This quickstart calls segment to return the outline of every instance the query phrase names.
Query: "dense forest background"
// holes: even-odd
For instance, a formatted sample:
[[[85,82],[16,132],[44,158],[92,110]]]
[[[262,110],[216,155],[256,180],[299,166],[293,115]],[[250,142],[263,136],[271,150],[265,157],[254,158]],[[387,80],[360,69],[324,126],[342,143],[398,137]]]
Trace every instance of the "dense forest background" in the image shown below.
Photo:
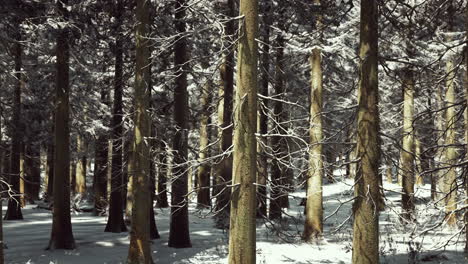
[[[428,221],[434,225],[423,228],[422,236],[437,229],[449,230],[446,244],[466,242],[468,216],[467,212],[468,70],[467,42],[468,5],[465,0],[379,0],[290,0],[286,1],[188,0],[149,1],[111,0],[62,1],[4,0],[0,8],[0,156],[3,199],[8,200],[5,220],[23,220],[22,208],[30,203],[54,212],[49,249],[75,249],[69,210],[108,217],[104,232],[123,232],[132,230],[131,241],[156,239],[160,237],[155,221],[155,208],[170,208],[169,248],[191,248],[188,216],[195,212],[213,220],[213,228],[233,230],[233,214],[239,219],[237,206],[231,207],[231,189],[237,202],[236,188],[245,182],[233,180],[239,160],[234,153],[254,153],[256,197],[251,197],[257,221],[263,221],[283,239],[290,239],[280,230],[297,220],[290,208],[301,201],[305,207],[299,237],[309,243],[325,240],[328,234],[324,231],[323,186],[348,182],[372,179],[377,189],[365,182],[376,211],[394,211],[400,224],[409,231]],[[254,132],[255,152],[236,144],[244,133],[237,132],[245,117],[256,124]],[[255,85],[256,112],[242,115],[241,106],[244,82]],[[129,263],[151,263],[150,249],[133,248],[130,241]],[[339,202],[334,213],[354,203],[349,215],[358,215],[360,199],[351,197]],[[374,132],[359,131],[366,102],[370,122],[375,125],[375,142],[371,140]],[[255,42],[258,47],[258,56],[246,56],[239,47]],[[420,206],[433,209],[431,219],[419,219]],[[368,165],[365,151],[376,148],[379,154]],[[255,10],[258,21],[251,25],[246,10]],[[402,188],[388,192],[387,183],[399,184]],[[132,253],[141,257],[140,262],[130,262]],[[366,163],[375,175],[367,179]],[[372,263],[361,260],[353,254],[353,263]],[[429,197],[418,197],[418,191],[430,193]],[[356,219],[349,217],[342,225],[351,224]],[[395,194],[399,197],[398,203],[387,197]],[[238,69],[243,65],[250,71],[245,74]],[[356,198],[364,190],[356,187]],[[372,63],[366,76],[367,60]],[[252,35],[250,26],[259,28]],[[370,89],[363,89],[368,78]],[[230,253],[239,250],[230,246]]]

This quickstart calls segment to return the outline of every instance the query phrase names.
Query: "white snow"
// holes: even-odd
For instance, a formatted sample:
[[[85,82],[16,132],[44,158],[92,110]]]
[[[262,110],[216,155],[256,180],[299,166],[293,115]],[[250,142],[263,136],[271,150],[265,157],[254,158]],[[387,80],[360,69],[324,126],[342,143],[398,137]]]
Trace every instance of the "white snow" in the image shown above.
[[[324,186],[324,207],[326,220],[324,226],[324,240],[318,244],[306,244],[301,241],[300,236],[304,219],[303,207],[299,206],[300,198],[305,196],[304,190],[291,193],[290,203],[291,207],[285,212],[290,216],[280,223],[259,219],[257,223],[257,263],[295,263],[299,264],[312,263],[351,263],[352,245],[352,221],[350,217],[353,193],[353,180],[346,180]],[[115,234],[103,232],[107,218],[92,216],[88,213],[72,214],[73,230],[78,249],[46,251],[51,229],[51,211],[36,209],[34,205],[27,205],[23,210],[25,221],[4,221],[4,237],[8,247],[5,251],[6,263],[12,264],[21,263],[39,264],[112,263],[125,263],[129,244],[128,233]],[[442,219],[439,213],[442,209],[434,206],[430,201],[430,186],[426,185],[417,189],[418,205],[418,224],[402,225],[397,216],[401,188],[394,184],[385,183],[387,208],[380,216],[380,235],[381,263],[409,263],[411,245],[415,258],[428,258],[432,255],[435,259],[423,263],[466,263],[463,254],[464,234],[458,230],[451,230],[442,225],[424,234]],[[152,247],[154,263],[168,264],[173,263],[227,263],[227,254],[228,236],[227,231],[216,229],[208,211],[199,211],[191,203],[190,210],[190,225],[192,248],[182,249],[174,249],[167,246],[169,227],[169,209],[157,210],[157,223],[161,238],[152,242]],[[337,210],[342,202],[346,202]]]

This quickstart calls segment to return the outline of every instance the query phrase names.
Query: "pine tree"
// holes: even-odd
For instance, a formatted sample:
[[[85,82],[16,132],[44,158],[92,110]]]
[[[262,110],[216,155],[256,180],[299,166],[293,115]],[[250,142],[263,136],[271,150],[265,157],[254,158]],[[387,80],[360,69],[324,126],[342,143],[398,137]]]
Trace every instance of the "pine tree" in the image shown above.
[[[415,178],[414,157],[415,149],[413,120],[414,122],[414,92],[415,86],[414,84],[413,73],[411,69],[406,69],[403,74],[403,91],[404,95],[403,110],[403,148],[401,151],[401,173],[403,190],[402,197],[403,216],[406,220],[410,220],[414,217],[413,213],[415,208],[414,201],[414,190]]]
[[[72,231],[70,208],[70,147],[69,112],[69,34],[69,29],[65,27],[59,30],[57,38],[57,45],[56,49],[57,55],[56,70],[56,88],[55,137],[54,180],[53,185],[54,192],[53,217],[51,237],[49,242],[48,249],[75,249],[75,243]],[[68,20],[68,9],[67,11],[68,0],[57,1],[57,11],[59,16],[66,21]]]
[[[378,134],[379,128],[378,97],[378,14],[377,1],[371,0],[361,0],[361,6],[360,29],[360,57],[361,61],[358,91],[358,101],[357,156],[359,163],[355,178],[355,200],[353,206],[354,223],[353,228],[353,245],[352,264],[372,264],[379,263],[379,205],[381,205],[380,199],[379,180],[379,168],[380,150]]]
[[[185,0],[177,0],[175,7],[175,18],[174,22],[177,33],[182,36],[174,43],[174,63],[177,70],[175,83],[174,96],[174,119],[177,130],[175,133],[173,141],[174,159],[172,190],[170,227],[169,239],[168,246],[176,248],[184,248],[191,247],[188,218],[188,182],[187,167],[186,163],[188,158],[188,104],[187,81],[188,64],[187,39],[185,35],[186,29],[185,19],[187,6]]]
[[[255,134],[257,126],[257,66],[258,50],[257,46],[258,28],[258,0],[240,0],[240,16],[244,17],[240,24],[240,31],[237,58],[237,88],[235,100],[234,131],[233,183],[230,221],[229,254],[228,259],[230,264],[242,263],[247,264],[256,264],[256,224],[256,184],[255,186],[257,168],[256,163],[256,141]]]
[[[111,172],[111,190],[110,199],[109,216],[105,231],[117,233],[127,231],[127,229],[123,217],[123,196],[122,187],[123,183],[122,172],[122,151],[123,141],[122,137],[123,131],[123,104],[122,99],[123,85],[123,81],[122,77],[123,73],[123,48],[121,32],[122,16],[124,8],[122,0],[118,0],[115,9],[115,19],[116,23],[115,28],[115,32],[117,35],[114,49],[115,57],[114,95],[112,127],[112,143]]]
[[[136,54],[135,87],[134,138],[134,150],[132,160],[133,177],[132,190],[134,204],[132,210],[132,221],[130,236],[130,243],[127,263],[132,264],[149,264],[153,263],[150,246],[150,222],[150,190],[149,185],[150,165],[149,161],[150,157],[150,150],[146,139],[151,136],[150,125],[150,118],[147,112],[150,106],[150,93],[147,81],[149,73],[148,66],[150,61],[148,33],[149,33],[149,20],[150,16],[149,12],[150,2],[145,0],[138,0],[136,8],[136,17],[137,21],[136,32]]]
[[[311,74],[311,89],[310,98],[311,102],[310,109],[310,141],[309,162],[307,186],[306,218],[305,222],[303,238],[306,241],[311,241],[320,238],[323,232],[323,198],[322,190],[324,171],[322,146],[323,134],[322,122],[323,90],[322,56],[320,48],[314,48],[310,56]],[[322,31],[322,17],[319,15],[316,22],[316,27],[318,31]],[[314,5],[320,6],[320,0],[314,0]]]
[[[257,179],[258,186],[257,189],[257,218],[267,217],[267,192],[268,170],[268,159],[266,151],[268,145],[268,141],[266,135],[268,132],[268,118],[267,114],[268,108],[268,101],[265,99],[259,100],[258,111],[257,131],[261,135],[257,143],[257,151],[259,154],[258,160]],[[261,59],[262,59],[261,72],[261,88],[260,93],[264,98],[268,97],[269,91],[268,92],[270,75],[270,31],[272,15],[271,13],[271,3],[265,1],[262,6],[263,20],[262,26],[263,28],[262,42],[263,42],[262,48],[263,52]]]
[[[13,99],[14,104],[13,109],[12,125],[14,132],[12,138],[10,162],[10,183],[13,194],[8,200],[8,205],[4,220],[22,220],[23,218],[21,210],[21,202],[23,199],[20,192],[20,181],[21,165],[22,139],[21,116],[21,96],[23,84],[22,63],[22,55],[21,34],[20,30],[21,22],[19,18],[16,17],[17,29],[14,47],[15,69],[16,86],[14,90]]]

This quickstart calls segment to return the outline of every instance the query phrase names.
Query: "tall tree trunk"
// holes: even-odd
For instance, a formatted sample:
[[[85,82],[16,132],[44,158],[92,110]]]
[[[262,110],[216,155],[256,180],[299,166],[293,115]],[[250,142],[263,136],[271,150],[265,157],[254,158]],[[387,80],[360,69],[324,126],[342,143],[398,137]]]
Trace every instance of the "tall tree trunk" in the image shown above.
[[[306,218],[304,228],[303,239],[308,242],[321,238],[323,231],[323,193],[322,189],[324,173],[323,154],[322,150],[323,130],[322,114],[323,100],[323,77],[321,52],[321,48],[314,48],[310,57],[311,73],[311,90],[310,94],[311,98],[310,113],[310,140],[309,161],[307,187]],[[322,30],[321,19],[319,15],[316,22],[318,30]],[[320,5],[320,0],[314,0],[314,4]]]
[[[109,214],[108,222],[105,228],[105,232],[109,232],[118,233],[128,231],[124,222],[123,199],[122,157],[123,139],[123,104],[122,100],[123,88],[123,51],[121,27],[122,23],[122,15],[124,8],[122,0],[118,0],[115,12],[115,32],[116,36],[115,49],[115,64],[114,91],[112,125],[112,145],[111,172],[111,188]]]
[[[187,123],[188,107],[187,76],[188,68],[187,39],[185,35],[186,31],[186,26],[185,22],[186,16],[186,0],[177,0],[175,6],[175,20],[174,20],[176,32],[182,36],[174,43],[174,63],[176,70],[176,75],[174,95],[174,119],[176,130],[173,141],[174,156],[173,179],[171,187],[172,191],[170,229],[168,247],[183,248],[191,247],[188,218],[188,177],[187,172],[188,168],[186,163],[188,159],[188,121]]]
[[[352,264],[372,264],[379,263],[379,212],[381,208],[379,184],[379,170],[380,149],[378,136],[379,128],[378,97],[378,14],[377,1],[371,0],[362,0],[361,5],[360,28],[360,57],[361,61],[359,85],[358,89],[357,154],[359,161],[357,168],[355,180],[355,200],[353,206],[354,223],[353,226],[353,241]]]
[[[406,69],[404,73],[403,86],[404,99],[403,106],[403,143],[400,160],[401,160],[402,180],[403,191],[402,196],[402,201],[403,217],[407,220],[412,220],[414,216],[414,211],[415,207],[414,202],[414,186],[415,182],[414,155],[415,150],[414,137],[414,129],[413,125],[414,115],[414,81],[412,69]]]
[[[259,154],[258,158],[257,181],[257,218],[262,218],[267,216],[267,191],[268,169],[268,159],[266,151],[268,144],[268,138],[265,136],[268,132],[268,115],[267,117],[268,102],[265,98],[258,103],[258,117],[257,130],[260,135],[257,142],[257,151]],[[263,50],[261,70],[261,88],[260,93],[264,98],[268,97],[269,91],[268,92],[270,73],[270,45],[271,7],[272,4],[268,2],[263,2],[263,39],[262,37],[263,44]]]
[[[23,219],[20,202],[21,198],[19,191],[20,191],[20,160],[22,140],[21,117],[21,92],[23,84],[22,64],[22,53],[20,25],[21,23],[18,18],[17,24],[17,28],[14,51],[15,65],[15,72],[16,84],[13,96],[13,110],[12,125],[13,129],[12,138],[10,162],[10,179],[9,183],[13,193],[9,194],[8,205],[4,220],[21,220]]]
[[[197,172],[198,191],[197,192],[197,206],[201,208],[210,207],[211,203],[210,196],[210,171],[211,169],[209,164],[206,160],[210,153],[208,148],[209,144],[209,132],[210,116],[209,109],[211,102],[211,97],[210,93],[212,86],[208,80],[206,86],[202,88],[201,103],[202,107],[202,111],[200,121],[200,142],[199,159],[200,165]]]
[[[150,240],[149,236],[150,228],[150,196],[149,189],[150,160],[149,146],[145,140],[151,136],[150,125],[150,119],[147,111],[150,105],[150,88],[147,83],[149,72],[148,68],[150,55],[149,52],[149,41],[147,38],[149,32],[150,2],[145,0],[137,0],[136,13],[137,24],[136,29],[136,48],[135,91],[134,142],[134,153],[132,159],[133,179],[132,188],[133,198],[132,221],[130,236],[130,243],[127,263],[132,264],[149,264],[153,263],[150,246]]]
[[[108,139],[106,133],[101,133],[95,141],[95,159],[93,181],[94,200],[94,204],[93,215],[101,215],[105,211],[107,204],[107,178],[108,162],[107,164],[108,156]]]
[[[75,180],[75,193],[80,195],[81,196],[85,195],[86,189],[86,184],[87,162],[87,146],[86,139],[82,136],[84,135],[78,135],[77,138],[77,156]]]
[[[221,132],[220,149],[221,153],[225,153],[232,147],[232,134],[233,130],[232,125],[233,101],[234,77],[233,79],[234,69],[234,49],[230,47],[225,55],[224,62],[220,70],[220,74],[223,87],[223,102]],[[217,193],[216,207],[217,225],[219,227],[223,227],[225,221],[229,215],[230,208],[229,205],[231,194],[231,190],[226,186],[232,182],[232,171],[233,161],[232,154],[228,156],[225,156],[219,165],[218,180],[217,184],[219,193]],[[233,39],[235,33],[234,24],[235,0],[227,0],[224,12],[226,16],[230,19],[225,26],[225,34]]]
[[[69,176],[70,166],[70,151],[69,147],[70,143],[69,118],[69,46],[68,42],[69,38],[69,33],[68,28],[63,28],[58,32],[56,50],[57,54],[56,91],[55,138],[54,193],[53,215],[52,230],[48,249],[75,249],[75,243],[72,230],[70,211],[70,180]],[[66,21],[68,20],[68,12],[67,10],[68,0],[57,1],[57,11],[59,16]]]
[[[269,215],[270,219],[281,219],[281,210],[285,195],[287,199],[287,193],[284,192],[284,186],[287,168],[284,165],[286,153],[285,152],[285,146],[287,143],[285,136],[273,136],[271,139],[271,145],[274,156],[272,160],[271,173],[271,195]],[[283,9],[282,5],[278,5],[280,17],[277,26],[280,32],[279,32],[276,38],[276,56],[275,75],[274,92],[278,100],[274,102],[274,116],[276,127],[274,131],[275,134],[285,134],[286,132],[283,126],[284,116],[283,104],[281,100],[284,96],[284,67],[283,63],[284,57],[284,51],[285,41],[282,35],[283,22],[282,15]]]
[[[255,132],[257,127],[257,66],[258,50],[257,46],[258,24],[258,0],[240,0],[240,15],[244,19],[240,21],[240,29],[237,58],[237,75],[234,122],[234,131],[233,184],[231,206],[229,246],[229,254],[228,259],[230,264],[235,264],[239,263],[250,264],[256,263],[256,185],[257,157]]]
[[[456,104],[455,97],[455,87],[454,83],[455,75],[455,70],[453,58],[449,58],[446,65],[447,76],[446,87],[447,85],[445,99],[446,97],[446,128],[447,126],[445,137],[445,152],[443,156],[444,159],[442,163],[444,167],[451,167],[443,170],[443,189],[445,197],[445,208],[447,215],[447,225],[454,227],[456,224],[456,215],[453,211],[457,209],[456,198],[457,189],[456,176],[456,171],[453,166],[455,165],[457,156],[455,144],[456,142],[455,135],[456,131],[455,127],[456,117],[457,119],[454,105]]]

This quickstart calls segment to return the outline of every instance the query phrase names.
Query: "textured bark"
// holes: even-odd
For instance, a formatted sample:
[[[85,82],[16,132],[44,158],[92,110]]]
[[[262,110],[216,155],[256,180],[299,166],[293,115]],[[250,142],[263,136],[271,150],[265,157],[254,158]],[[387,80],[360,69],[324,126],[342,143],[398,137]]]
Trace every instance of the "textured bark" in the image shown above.
[[[378,14],[377,1],[371,0],[361,0],[361,6],[360,29],[360,59],[361,59],[359,84],[358,91],[358,101],[357,156],[359,160],[355,178],[355,200],[353,206],[354,223],[353,226],[353,243],[352,264],[372,264],[379,263],[379,209],[380,202],[379,177],[379,168],[380,150],[378,134],[379,128],[378,97]]]
[[[12,193],[8,200],[8,207],[4,219],[7,220],[23,220],[20,201],[21,200],[20,185],[20,160],[22,140],[21,117],[21,95],[23,83],[23,77],[21,72],[22,68],[22,47],[20,43],[21,39],[21,35],[19,27],[21,22],[17,21],[18,30],[16,33],[16,41],[14,45],[15,75],[16,83],[13,95],[13,110],[12,125],[13,131],[11,141],[12,141],[11,145],[10,168],[10,179],[9,183],[11,186]]]
[[[122,0],[118,0],[117,2],[115,18],[115,32],[116,36],[115,49],[115,64],[114,91],[112,125],[112,146],[111,169],[111,188],[109,212],[109,216],[107,224],[105,228],[105,232],[109,232],[118,233],[127,231],[123,215],[123,178],[122,159],[123,137],[123,104],[122,100],[123,88],[123,49],[121,32],[122,19],[122,15],[124,8]]]
[[[446,84],[446,93],[445,97],[446,101],[446,120],[445,143],[446,147],[443,157],[443,166],[451,166],[451,168],[443,170],[443,192],[445,196],[445,210],[447,214],[447,224],[452,227],[456,226],[456,215],[452,211],[457,209],[456,199],[457,195],[456,171],[454,167],[456,163],[457,154],[455,145],[456,141],[455,137],[456,133],[455,124],[457,118],[454,105],[456,104],[455,97],[455,87],[454,83],[455,75],[455,70],[453,58],[449,58],[446,64],[447,77]]]
[[[223,88],[222,111],[217,114],[222,115],[222,119],[220,124],[221,128],[220,152],[224,153],[230,149],[232,145],[232,135],[233,131],[232,124],[233,102],[234,78],[234,48],[230,48],[225,55],[224,62],[220,70],[220,75]],[[218,219],[218,227],[224,226],[221,223],[229,215],[230,211],[229,202],[230,202],[231,190],[226,186],[232,182],[232,168],[233,164],[232,155],[228,156],[224,156],[223,159],[219,165],[217,176],[217,190],[216,211]],[[235,7],[235,0],[227,0],[224,13],[229,18],[234,17]],[[234,38],[235,31],[234,26],[234,19],[230,19],[226,24],[225,29],[225,34]]]
[[[415,150],[414,137],[414,129],[413,125],[414,115],[414,81],[412,72],[409,68],[404,74],[403,87],[404,98],[403,107],[403,129],[402,133],[403,139],[403,146],[400,159],[401,161],[401,173],[403,190],[402,197],[402,208],[403,212],[402,216],[407,220],[412,220],[414,216],[414,208],[415,210],[414,199],[415,171],[414,166],[414,154]]]
[[[309,161],[307,187],[306,217],[304,227],[303,239],[306,241],[311,241],[319,239],[322,235],[323,231],[323,194],[322,189],[324,173],[323,155],[322,148],[323,132],[322,117],[323,95],[323,80],[321,50],[318,48],[314,48],[310,57],[311,71],[311,86],[310,125],[310,142]],[[321,28],[320,15],[317,22],[317,28]],[[320,4],[320,0],[315,0],[314,4]]]
[[[173,143],[174,157],[172,175],[173,179],[171,187],[172,191],[170,229],[168,247],[183,248],[191,247],[188,218],[188,177],[187,173],[188,169],[186,163],[188,159],[188,103],[187,80],[188,65],[187,40],[185,36],[177,40],[174,45],[174,64],[176,68],[176,74],[174,94],[174,121],[177,129],[174,135]],[[186,16],[186,0],[177,0],[175,6],[175,19],[174,21],[176,32],[183,35],[186,31],[186,26],[185,22]]]
[[[228,260],[230,264],[256,264],[256,184],[256,165],[257,157],[255,132],[257,127],[257,66],[258,50],[256,41],[258,33],[258,0],[240,0],[240,16],[244,18],[240,22],[240,30],[237,56],[237,75],[234,122],[234,138],[233,143],[234,147],[233,162],[233,183],[230,222],[229,253]]]
[[[55,116],[55,137],[54,194],[53,217],[51,237],[49,243],[48,249],[75,249],[75,243],[72,230],[70,211],[70,179],[69,175],[70,167],[70,153],[69,108],[69,47],[68,42],[69,36],[69,32],[68,28],[63,28],[58,32],[56,50],[57,54],[56,71],[56,98],[55,107],[56,111]],[[66,8],[68,0],[57,1],[57,9],[58,13],[65,21],[68,20],[68,12]]]
[[[257,144],[258,159],[257,178],[257,217],[262,218],[267,216],[267,191],[268,169],[268,159],[265,149],[268,145],[268,140],[266,136],[259,136]],[[263,52],[261,70],[261,88],[260,92],[262,96],[267,97],[269,93],[268,89],[269,87],[270,69],[269,71],[270,63],[270,45],[271,7],[271,3],[265,1],[263,4],[263,34],[262,38],[263,44]],[[261,135],[266,135],[268,132],[268,119],[267,115],[268,103],[267,99],[259,102],[258,107],[258,115],[257,132]]]
[[[4,154],[2,138],[3,138],[2,122],[2,118],[3,114],[1,109],[0,112],[0,182],[0,193],[3,193],[4,186],[5,172],[5,168],[3,162]],[[3,220],[1,216],[3,215],[3,200],[1,196],[0,198],[0,264],[4,264],[4,252],[3,231]]]
[[[205,160],[210,154],[208,146],[209,144],[209,130],[210,116],[209,109],[211,102],[211,98],[210,93],[212,86],[208,83],[202,90],[201,100],[202,110],[200,121],[200,126],[199,130],[200,136],[199,159],[200,165],[197,172],[197,184],[198,182],[197,201],[198,207],[202,208],[211,206],[210,191],[210,164]]]
[[[134,202],[132,212],[132,223],[130,235],[130,243],[127,263],[132,264],[148,264],[153,263],[150,246],[150,240],[149,236],[150,230],[150,203],[149,183],[150,165],[149,161],[150,157],[149,147],[146,141],[147,138],[151,136],[150,125],[150,119],[147,111],[150,105],[150,89],[147,82],[149,73],[148,66],[150,62],[149,43],[147,36],[149,32],[149,17],[150,2],[145,0],[137,0],[136,13],[137,24],[136,29],[136,48],[135,91],[134,142],[134,151],[132,159],[133,179],[132,190]]]

